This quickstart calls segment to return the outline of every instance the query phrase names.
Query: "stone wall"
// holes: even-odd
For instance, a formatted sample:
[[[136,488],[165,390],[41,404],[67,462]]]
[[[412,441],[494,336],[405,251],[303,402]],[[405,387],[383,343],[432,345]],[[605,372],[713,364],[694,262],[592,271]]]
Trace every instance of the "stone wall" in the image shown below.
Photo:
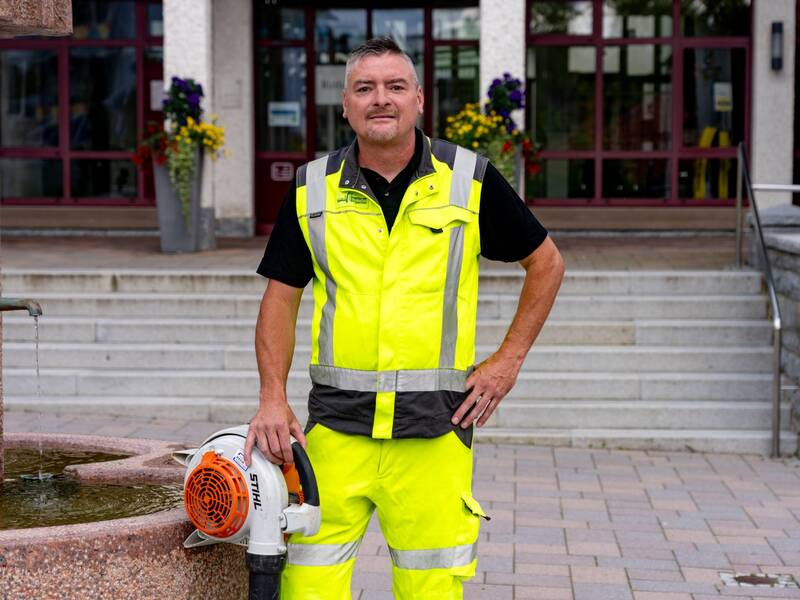
[[[793,233],[781,232],[783,233],[765,232],[765,240],[767,244],[781,312],[782,334],[782,366],[785,374],[796,382],[800,381],[800,231]]]

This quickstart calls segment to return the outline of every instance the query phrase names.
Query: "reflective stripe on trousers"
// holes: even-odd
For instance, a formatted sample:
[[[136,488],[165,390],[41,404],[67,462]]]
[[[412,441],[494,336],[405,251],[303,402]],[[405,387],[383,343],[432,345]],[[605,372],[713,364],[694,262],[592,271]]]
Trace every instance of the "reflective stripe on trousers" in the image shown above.
[[[356,556],[361,543],[361,537],[357,540],[341,544],[288,544],[288,550],[287,561],[291,564],[305,566],[321,566],[341,564],[350,560]]]
[[[398,550],[390,547],[389,550],[393,563],[397,568],[414,570],[439,569],[467,566],[477,559],[477,543],[458,546],[423,550]]]

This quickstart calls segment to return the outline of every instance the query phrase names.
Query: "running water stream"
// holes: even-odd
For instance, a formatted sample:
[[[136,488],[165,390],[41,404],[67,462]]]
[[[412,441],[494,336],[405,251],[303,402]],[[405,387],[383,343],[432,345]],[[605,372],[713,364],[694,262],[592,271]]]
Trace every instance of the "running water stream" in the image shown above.
[[[37,395],[38,407],[38,412],[37,425],[39,437],[38,446],[39,455],[38,474],[39,481],[44,479],[42,468],[43,459],[42,436],[42,408],[41,404],[42,396],[42,390],[40,372],[39,345],[39,316],[34,314],[35,336],[35,371]],[[49,478],[51,474],[44,474]]]

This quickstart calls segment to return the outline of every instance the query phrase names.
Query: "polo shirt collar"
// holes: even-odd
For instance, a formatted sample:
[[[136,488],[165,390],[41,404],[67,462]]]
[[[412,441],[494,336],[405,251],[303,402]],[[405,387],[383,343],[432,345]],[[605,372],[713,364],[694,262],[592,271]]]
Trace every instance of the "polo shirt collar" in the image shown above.
[[[370,188],[358,164],[358,145],[356,139],[345,149],[342,172],[340,178],[339,187],[352,189],[367,193],[372,196]],[[422,150],[418,164],[410,182],[435,172],[432,161],[430,141],[419,128],[415,128],[416,144],[422,144]]]

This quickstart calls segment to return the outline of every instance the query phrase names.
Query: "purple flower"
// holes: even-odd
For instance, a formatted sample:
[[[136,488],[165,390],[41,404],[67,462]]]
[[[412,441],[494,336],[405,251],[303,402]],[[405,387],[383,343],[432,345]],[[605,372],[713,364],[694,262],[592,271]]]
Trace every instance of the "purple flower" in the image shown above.
[[[521,91],[514,89],[509,95],[509,100],[513,103],[517,104],[521,102],[523,97]]]
[[[511,74],[508,72],[504,72],[503,74],[503,78],[507,80],[511,78]]]
[[[494,87],[502,84],[501,80],[499,78],[495,78],[492,82],[491,87]]]
[[[196,93],[200,96],[202,97],[204,95],[202,86],[201,84],[197,84],[196,87]]]
[[[198,106],[201,98],[195,93],[191,93],[187,95],[187,99],[188,103],[194,107]]]

